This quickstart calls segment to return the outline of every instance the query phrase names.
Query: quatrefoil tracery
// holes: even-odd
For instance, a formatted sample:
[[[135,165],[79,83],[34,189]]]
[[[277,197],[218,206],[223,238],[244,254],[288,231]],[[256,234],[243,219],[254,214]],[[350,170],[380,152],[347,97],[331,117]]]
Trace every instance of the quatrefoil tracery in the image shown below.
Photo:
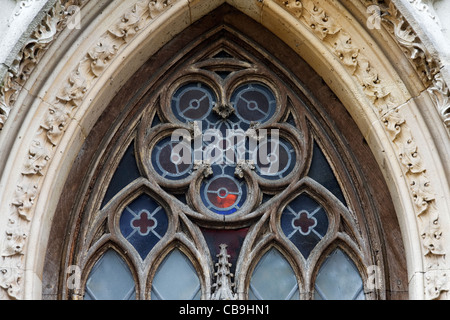
[[[163,113],[171,113],[166,117],[172,120],[170,124],[162,124],[154,128],[152,134],[147,137],[147,142],[149,171],[156,174],[160,182],[176,186],[178,181],[180,186],[198,186],[198,190],[190,202],[196,210],[210,217],[226,216],[236,214],[240,216],[255,208],[260,199],[260,185],[273,181],[277,185],[289,183],[289,178],[301,164],[299,152],[305,143],[299,138],[301,136],[293,126],[277,124],[282,105],[280,95],[273,86],[262,80],[252,80],[243,82],[236,86],[229,95],[226,103],[217,101],[226,96],[224,92],[217,94],[220,84],[216,84],[216,89],[205,81],[189,79],[184,83],[178,84],[165,101],[170,103],[170,112],[167,107]],[[210,174],[202,175],[194,175],[199,163],[206,164]],[[174,132],[185,130],[185,134],[174,136]]]

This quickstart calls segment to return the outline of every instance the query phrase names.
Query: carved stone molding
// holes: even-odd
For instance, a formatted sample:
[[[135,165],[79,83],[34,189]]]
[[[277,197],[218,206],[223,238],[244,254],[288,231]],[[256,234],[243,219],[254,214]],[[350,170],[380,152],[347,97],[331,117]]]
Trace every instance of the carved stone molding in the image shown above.
[[[86,54],[78,64],[77,68],[70,73],[66,82],[62,84],[56,99],[48,109],[34,138],[28,151],[28,156],[24,163],[14,197],[10,203],[10,210],[9,217],[10,225],[4,235],[0,268],[0,285],[11,299],[22,299],[22,290],[21,286],[23,255],[34,211],[34,205],[39,194],[39,187],[42,179],[53,156],[54,148],[59,142],[68,124],[75,109],[79,106],[97,78],[101,75],[110,62],[125,45],[128,41],[170,7],[177,0],[139,0],[123,14],[122,18],[111,26],[108,31],[101,36],[97,42]],[[58,1],[56,6],[50,11],[36,32],[35,37],[24,49],[18,63],[17,71],[11,72],[5,83],[23,84],[45,50],[46,46],[53,40],[56,33],[64,22],[65,14],[61,9],[63,5]],[[20,86],[14,91],[12,86],[2,86],[1,108],[2,125],[6,119]],[[73,1],[66,3],[72,5]]]
[[[433,276],[426,276],[429,286],[432,281],[446,284],[434,286],[440,292],[425,290],[425,296],[429,299],[438,298],[443,291],[448,291],[447,278],[439,278],[436,268],[445,268],[444,252],[441,239],[443,231],[435,204],[436,199],[435,192],[427,176],[426,167],[411,131],[405,119],[398,111],[389,84],[384,82],[382,76],[362,53],[357,44],[352,42],[352,37],[337,21],[314,2],[310,1],[303,1],[303,10],[300,19],[328,48],[333,54],[339,58],[348,71],[360,85],[363,91],[384,124],[410,187],[410,195],[414,202],[417,220],[422,235],[422,242],[426,268],[426,274],[433,274]],[[437,62],[432,59],[424,46],[419,40],[417,36],[391,2],[383,14],[385,20],[390,22],[394,27],[394,33],[399,43],[410,51],[409,58],[414,62],[418,69],[422,67],[423,81],[434,82],[439,69]],[[448,95],[448,89],[442,80],[436,90],[438,94]],[[439,102],[446,106],[446,113],[448,113],[448,100],[440,96]],[[277,3],[291,13],[284,0],[276,0]]]
[[[379,7],[382,20],[386,29],[390,31],[393,37],[404,51],[407,57],[415,68],[422,82],[431,94],[434,100],[436,108],[440,115],[445,125],[450,133],[450,92],[448,89],[448,85],[443,78],[440,72],[442,65],[429,51],[426,46],[421,40],[415,31],[402,14],[396,7],[392,1],[363,0],[367,6],[371,5],[375,5]],[[430,12],[428,5],[419,0],[408,0],[413,6],[417,10],[425,12],[434,20],[438,23],[438,19]]]
[[[61,30],[65,28],[73,13],[67,10],[74,5],[81,6],[89,0],[58,0],[52,8],[48,11],[32,33],[19,52],[0,83],[0,132],[6,122],[18,96],[23,86],[38,63],[40,59],[57,36]],[[31,2],[40,0],[21,1],[20,8],[25,8],[31,4]],[[18,15],[16,12],[14,16]]]
[[[428,91],[432,96],[440,114],[440,115],[444,121],[445,125],[450,129],[450,90],[447,84],[443,78],[441,73],[437,73],[433,80],[433,85],[428,88]]]

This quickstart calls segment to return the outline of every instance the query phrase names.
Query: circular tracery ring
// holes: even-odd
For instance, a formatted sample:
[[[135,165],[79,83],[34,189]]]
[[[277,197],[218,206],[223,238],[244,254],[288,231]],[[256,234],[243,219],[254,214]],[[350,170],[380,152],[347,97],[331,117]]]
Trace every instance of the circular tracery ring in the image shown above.
[[[221,216],[228,216],[238,220],[253,210],[260,201],[261,189],[269,183],[275,183],[277,188],[287,185],[299,173],[302,166],[298,152],[304,152],[303,142],[299,133],[291,126],[284,126],[280,124],[269,124],[280,111],[279,93],[275,92],[276,88],[254,78],[234,87],[227,98],[225,91],[227,86],[217,86],[216,91],[206,82],[189,77],[183,82],[177,82],[173,88],[167,91],[167,101],[171,106],[169,113],[167,109],[163,112],[171,123],[161,124],[151,129],[146,144],[150,158],[151,170],[163,186],[175,186],[177,181],[197,187],[198,192],[188,192],[188,201],[194,210],[210,218],[221,220]],[[186,140],[179,141],[167,135],[177,129],[188,131]],[[229,102],[228,107],[231,111],[224,115],[217,111],[224,99]],[[198,164],[209,166],[211,175],[205,174],[192,174],[199,168]],[[149,141],[150,137],[156,140],[159,127],[165,131],[165,138],[155,142]],[[171,119],[177,119],[181,124],[174,123]],[[241,167],[246,163],[246,168]]]

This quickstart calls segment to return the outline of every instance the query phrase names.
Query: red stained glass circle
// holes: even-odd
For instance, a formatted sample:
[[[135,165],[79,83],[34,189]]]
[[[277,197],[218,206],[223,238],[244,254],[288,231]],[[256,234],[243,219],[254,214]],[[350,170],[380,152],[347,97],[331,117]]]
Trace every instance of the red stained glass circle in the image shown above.
[[[207,195],[208,199],[212,205],[218,208],[224,209],[232,207],[237,203],[239,196],[240,192],[240,188],[234,180],[224,176],[213,180],[208,186],[207,191]]]

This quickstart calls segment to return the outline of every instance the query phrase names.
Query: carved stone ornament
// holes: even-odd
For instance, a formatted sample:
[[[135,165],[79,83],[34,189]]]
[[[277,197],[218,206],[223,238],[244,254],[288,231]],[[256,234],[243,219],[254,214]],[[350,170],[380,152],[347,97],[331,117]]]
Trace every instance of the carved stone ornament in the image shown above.
[[[213,289],[214,291],[211,297],[211,300],[237,300],[237,296],[233,289],[234,285],[231,279],[233,275],[230,271],[231,264],[229,261],[230,256],[227,251],[227,244],[220,244],[220,253],[216,256],[219,258],[218,263],[216,263],[217,270],[214,275],[216,277],[216,281],[213,285]]]
[[[233,107],[227,104],[224,104],[218,103],[214,106],[213,111],[215,112],[224,119],[228,118],[231,114],[233,114],[235,110],[234,109]]]
[[[448,130],[450,130],[450,91],[440,72],[441,67],[440,62],[433,57],[422,42],[417,34],[391,0],[381,3],[375,0],[365,0],[366,5],[377,5],[380,9],[380,15],[385,26],[392,33],[394,38],[397,42],[406,52],[407,57],[412,63],[416,69],[417,73],[426,87],[431,96],[434,100],[436,108]],[[420,0],[409,0],[415,9],[426,13],[437,23],[439,23],[438,19],[431,13],[427,4]]]
[[[442,229],[438,218],[439,214],[434,204],[435,198],[433,188],[429,182],[423,184],[423,181],[429,181],[421,155],[405,119],[394,109],[396,105],[389,89],[389,84],[385,84],[375,68],[371,64],[369,60],[361,54],[356,43],[352,42],[351,35],[344,30],[337,21],[317,5],[309,1],[303,1],[303,13],[300,19],[342,62],[349,72],[357,81],[385,125],[403,168],[407,179],[411,186],[411,198],[415,201],[416,213],[420,218],[418,222],[421,229],[433,224],[433,232],[425,231],[423,238],[424,258],[432,260],[439,259],[441,268],[445,264],[441,241]],[[383,7],[384,11],[382,15],[386,22],[391,23],[394,27],[393,31],[397,40],[401,45],[409,50],[409,57],[425,77],[422,81],[435,81],[439,68],[437,62],[432,59],[425,47],[391,1],[387,7]],[[440,110],[444,108],[448,114],[448,99],[443,97],[448,95],[447,88],[441,80],[436,88]],[[441,296],[437,294],[431,295],[425,292],[426,298],[433,299]],[[434,264],[428,264],[426,272],[432,272]],[[444,291],[447,286],[438,286]],[[443,283],[448,280],[442,278]]]
[[[65,22],[68,16],[64,11],[64,5],[61,1],[57,1],[54,7],[47,13],[31,35],[29,40],[24,44],[22,49],[17,55],[12,65],[0,83],[0,130],[2,129],[17,98],[19,92],[22,88],[22,86],[28,78],[40,59],[47,49],[49,45],[55,38],[58,32],[65,26]],[[21,1],[23,10],[32,1]]]

